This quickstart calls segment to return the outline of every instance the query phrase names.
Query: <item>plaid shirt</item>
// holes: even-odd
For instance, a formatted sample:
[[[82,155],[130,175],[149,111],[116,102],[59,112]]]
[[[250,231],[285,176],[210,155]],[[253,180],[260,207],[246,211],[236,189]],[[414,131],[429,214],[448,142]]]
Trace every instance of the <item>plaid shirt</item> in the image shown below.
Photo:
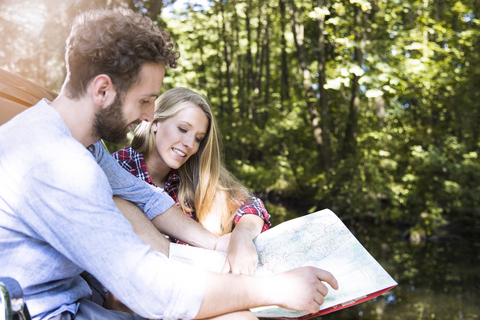
[[[156,186],[146,170],[145,162],[142,154],[138,153],[131,147],[125,147],[112,154],[112,155],[122,167],[135,176],[154,186]],[[252,197],[246,202],[242,204],[236,212],[234,220],[234,227],[237,225],[243,215],[248,214],[254,214],[260,217],[264,220],[264,225],[261,232],[268,230],[271,226],[269,219],[270,217],[263,203],[259,198]],[[164,189],[176,203],[179,208],[181,208],[178,199],[178,186],[180,179],[176,169],[172,169],[169,174]],[[183,212],[198,222],[195,211],[191,212]],[[185,205],[190,208],[191,208],[187,200]]]

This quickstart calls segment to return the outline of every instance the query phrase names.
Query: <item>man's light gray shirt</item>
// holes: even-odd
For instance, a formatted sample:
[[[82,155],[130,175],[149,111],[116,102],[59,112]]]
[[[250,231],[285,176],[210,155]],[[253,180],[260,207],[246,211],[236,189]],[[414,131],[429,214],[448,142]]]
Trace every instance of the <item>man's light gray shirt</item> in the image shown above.
[[[144,244],[133,231],[131,226],[115,206],[111,196],[116,195],[136,203],[150,219],[162,213],[174,204],[173,200],[164,192],[147,184],[121,168],[117,163],[98,143],[87,149],[72,137],[64,121],[45,99],[0,127],[0,276],[9,276],[18,280],[24,291],[31,314],[37,319],[46,319],[64,311],[76,312],[78,300],[91,295],[90,288],[79,275],[84,269],[92,274],[119,299],[141,316],[149,318],[178,319],[191,319],[198,313],[205,290],[205,274],[168,261],[167,256],[149,250],[149,245]]]

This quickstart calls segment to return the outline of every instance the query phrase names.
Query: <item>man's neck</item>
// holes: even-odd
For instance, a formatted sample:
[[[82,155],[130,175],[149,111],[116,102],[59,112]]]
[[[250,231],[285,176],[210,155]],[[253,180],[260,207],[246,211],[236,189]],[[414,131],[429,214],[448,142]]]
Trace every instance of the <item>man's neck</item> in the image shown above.
[[[92,136],[92,129],[95,112],[93,103],[88,99],[88,95],[79,99],[75,100],[68,98],[63,92],[50,104],[60,115],[74,138],[86,147],[100,140]]]

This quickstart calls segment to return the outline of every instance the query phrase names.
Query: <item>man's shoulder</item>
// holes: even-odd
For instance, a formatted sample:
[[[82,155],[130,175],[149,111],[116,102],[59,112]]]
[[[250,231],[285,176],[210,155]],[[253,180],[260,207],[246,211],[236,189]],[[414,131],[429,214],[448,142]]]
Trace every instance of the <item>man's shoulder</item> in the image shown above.
[[[11,141],[22,140],[22,143],[31,140],[38,139],[48,135],[69,134],[68,129],[58,113],[49,105],[49,101],[42,99],[35,105],[18,114],[0,127],[0,131],[2,134],[1,139],[5,140],[5,136]]]
[[[57,162],[61,159],[71,159],[81,159],[88,162],[94,160],[90,152],[72,137],[67,127],[61,118],[55,110],[49,106],[47,102],[42,100],[36,105],[24,111],[0,127],[0,143],[2,146],[2,159],[0,161],[3,165],[19,172],[25,173],[33,167],[40,165],[47,165],[51,162]]]

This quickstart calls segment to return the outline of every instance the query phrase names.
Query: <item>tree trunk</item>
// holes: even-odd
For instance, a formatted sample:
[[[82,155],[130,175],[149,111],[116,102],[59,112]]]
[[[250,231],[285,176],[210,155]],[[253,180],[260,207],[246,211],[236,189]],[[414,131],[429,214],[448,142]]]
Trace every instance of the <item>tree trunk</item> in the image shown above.
[[[312,128],[315,143],[320,155],[323,153],[322,146],[323,148],[322,131],[320,125],[320,116],[316,106],[316,101],[315,94],[312,87],[311,76],[308,66],[307,58],[305,54],[304,41],[304,32],[303,25],[299,23],[295,6],[294,1],[290,0],[290,15],[293,35],[298,55],[298,62],[302,73],[306,104],[310,119],[310,124]]]
[[[426,27],[424,24],[423,29],[423,59],[426,61],[428,58],[428,32]],[[429,1],[428,0],[424,0],[424,7],[426,11],[428,8]],[[426,19],[427,17],[428,19],[428,13],[425,13],[425,15],[427,15]]]
[[[206,91],[207,91],[207,87],[206,68],[206,64],[204,60],[204,39],[201,35],[198,39],[198,46],[200,53],[200,57],[199,74],[200,72],[199,79],[199,87]]]
[[[325,171],[328,172],[331,166],[331,158],[330,133],[331,135],[330,126],[330,108],[328,102],[328,98],[327,91],[324,87],[326,83],[326,76],[325,71],[326,63],[326,59],[325,28],[325,16],[318,12],[317,15],[318,41],[318,75],[320,98],[320,106],[321,122],[323,146],[323,158]],[[321,9],[325,6],[324,0],[317,0],[317,7]]]
[[[238,16],[236,8],[237,1],[235,0],[233,2],[234,8],[234,12],[235,34],[236,44],[237,68],[238,90],[237,99],[238,103],[239,115],[241,121],[245,108],[244,78],[244,74],[242,66],[244,65],[242,59],[243,55],[242,55],[239,36],[240,32],[240,28]]]
[[[255,65],[254,84],[253,82],[255,97],[257,98],[261,98],[261,82],[263,66],[265,37],[266,27],[263,27],[267,24],[263,22],[262,17],[267,18],[265,8],[262,4],[260,9],[259,7],[258,21],[257,34],[257,50],[255,58]]]
[[[438,22],[439,21],[442,19],[443,7],[442,9],[443,4],[442,0],[435,0],[435,18]]]
[[[230,60],[231,52],[231,48],[227,36],[227,31],[229,34],[230,30],[226,30],[229,24],[225,16],[225,11],[224,9],[225,3],[221,1],[222,25],[222,36],[224,44],[224,59],[226,66],[226,74],[225,72],[226,80],[225,78],[227,89],[227,96],[226,113],[231,113],[233,101],[232,96],[232,85],[233,87],[232,80],[233,80],[230,73],[231,65],[231,58]]]
[[[270,94],[270,48],[269,50],[270,44],[270,36],[271,18],[269,14],[270,10],[270,9],[267,2],[267,9],[268,11],[266,19],[267,19],[266,34],[264,46],[265,54],[265,64],[266,68],[265,73],[265,77],[266,81],[265,82],[264,99],[265,107],[268,108]],[[268,109],[265,111],[266,115],[265,122],[268,120]]]
[[[281,57],[281,103],[282,109],[286,101],[290,99],[288,80],[288,68],[286,47],[287,47],[285,35],[286,21],[286,6],[284,0],[279,0],[280,9],[281,13],[281,48],[282,46]]]
[[[347,123],[343,148],[342,157],[344,158],[350,155],[356,155],[358,122],[358,115],[360,103],[359,80],[360,77],[354,74],[352,80],[352,90]],[[363,51],[365,44],[365,35],[364,30],[359,30],[358,28],[362,28],[362,10],[359,5],[354,5],[355,39],[356,43],[354,53],[356,54],[354,59],[357,65],[361,68],[363,59]]]
[[[219,102],[220,100],[219,107],[219,113],[222,115],[226,114],[223,91],[225,87],[225,77],[226,77],[223,73],[222,69],[222,67],[218,68],[219,77],[218,75],[219,81]],[[222,58],[223,54],[223,50],[221,46],[219,44],[218,48],[218,52],[215,58],[216,59],[218,59],[217,63],[221,66],[224,60]],[[217,31],[216,29],[217,34],[221,34],[222,33],[223,25],[223,21],[221,22],[217,20],[218,24],[217,25]],[[221,12],[216,12],[214,13],[218,16]],[[224,9],[222,7],[220,10]]]
[[[245,16],[247,36],[247,41],[246,64],[246,76],[247,74],[246,80],[247,86],[246,97],[247,117],[251,120],[253,116],[252,112],[251,99],[252,86],[253,72],[253,65],[251,47],[251,38],[250,17],[249,12],[251,8],[251,1],[249,0],[245,9]]]
[[[154,21],[156,21],[159,14],[160,15],[161,14],[163,7],[163,1],[161,0],[150,0],[150,1],[148,9],[148,16]]]
[[[384,126],[384,119],[386,112],[385,105],[385,101],[382,95],[379,96],[375,98],[376,115],[377,121],[379,126],[382,127]]]

